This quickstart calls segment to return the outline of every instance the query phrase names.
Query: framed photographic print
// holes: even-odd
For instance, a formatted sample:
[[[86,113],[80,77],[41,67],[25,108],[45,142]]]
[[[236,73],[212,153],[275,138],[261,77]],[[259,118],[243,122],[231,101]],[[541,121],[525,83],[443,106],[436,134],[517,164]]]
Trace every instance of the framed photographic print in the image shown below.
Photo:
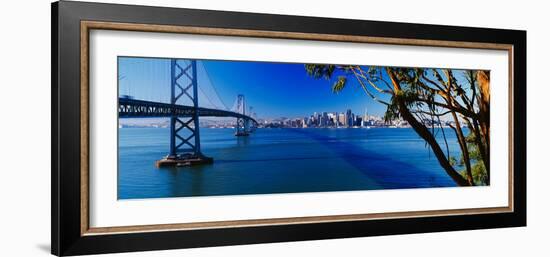
[[[52,254],[71,255],[366,236],[522,226],[526,225],[526,117],[526,31],[521,31],[214,11],[60,1],[52,6]]]

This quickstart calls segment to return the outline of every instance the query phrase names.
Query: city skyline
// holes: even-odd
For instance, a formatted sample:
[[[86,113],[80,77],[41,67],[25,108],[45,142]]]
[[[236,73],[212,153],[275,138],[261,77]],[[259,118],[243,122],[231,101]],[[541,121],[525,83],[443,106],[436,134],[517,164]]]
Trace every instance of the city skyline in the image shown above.
[[[408,123],[400,118],[389,121],[386,121],[383,116],[372,115],[366,110],[362,113],[354,113],[350,108],[343,112],[315,112],[311,114],[298,117],[257,118],[259,128],[277,128],[281,127],[290,128],[332,128],[383,127],[410,127]],[[119,127],[158,127],[163,128],[169,125],[169,118],[121,118],[119,121]],[[200,127],[221,128],[234,128],[236,125],[236,119],[230,118],[203,117],[200,121]],[[454,125],[454,121],[445,119],[435,120],[427,119],[423,121],[427,126],[433,125],[447,127],[450,125]]]
[[[302,115],[292,116],[268,117],[255,117],[259,120],[266,121],[273,121],[288,120],[301,119],[310,117],[316,113],[319,114],[325,113],[329,114],[334,114],[336,113],[341,114],[347,112],[347,110],[351,110],[351,112],[357,116],[364,117],[366,113],[370,117],[375,120],[383,120],[385,116],[376,114],[372,114],[367,109],[362,112],[356,112],[351,109],[344,109],[344,111],[319,111],[311,113],[306,113]],[[121,122],[124,124],[157,124],[168,120],[170,118],[156,118],[144,117],[142,118],[120,118],[119,121],[130,121],[128,122]],[[217,121],[232,120],[235,118],[221,117],[202,117],[200,121]],[[445,116],[441,116],[441,122],[452,122]]]

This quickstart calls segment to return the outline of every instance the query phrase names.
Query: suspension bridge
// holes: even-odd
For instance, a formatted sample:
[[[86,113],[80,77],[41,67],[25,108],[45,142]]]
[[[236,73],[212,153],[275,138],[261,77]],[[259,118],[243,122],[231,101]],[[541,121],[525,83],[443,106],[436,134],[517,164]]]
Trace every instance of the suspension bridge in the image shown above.
[[[138,99],[130,93],[121,95],[119,90],[118,109],[119,118],[157,118],[162,117],[170,119],[170,133],[169,137],[170,143],[167,156],[156,162],[157,167],[170,166],[186,166],[213,163],[213,158],[205,156],[201,150],[199,117],[227,117],[236,119],[234,135],[238,137],[249,135],[257,125],[256,119],[251,107],[249,107],[250,112],[246,113],[246,103],[244,94],[238,94],[234,104],[231,108],[227,108],[219,96],[215,87],[210,83],[213,88],[209,94],[204,93],[203,87],[200,87],[197,71],[197,65],[201,61],[182,59],[169,59],[169,65],[163,66],[170,69],[159,69],[161,73],[169,73],[169,101],[157,101]],[[210,106],[199,106],[200,93]],[[206,75],[206,81],[210,81],[207,71],[202,67]],[[124,75],[119,74],[119,80],[124,79]]]

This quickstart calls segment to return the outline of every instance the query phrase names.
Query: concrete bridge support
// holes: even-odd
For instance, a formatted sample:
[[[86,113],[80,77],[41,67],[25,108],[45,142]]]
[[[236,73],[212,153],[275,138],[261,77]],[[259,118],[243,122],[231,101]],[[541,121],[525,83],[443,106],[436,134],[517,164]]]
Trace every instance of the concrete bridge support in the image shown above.
[[[204,156],[201,151],[200,139],[198,95],[197,74],[197,67],[196,60],[184,61],[185,60],[172,59],[170,64],[171,70],[171,105],[174,106],[185,100],[190,100],[194,109],[193,116],[184,118],[179,116],[173,111],[170,120],[170,147],[168,156],[156,162],[156,167],[169,166],[187,166],[199,164],[213,163],[213,158]]]

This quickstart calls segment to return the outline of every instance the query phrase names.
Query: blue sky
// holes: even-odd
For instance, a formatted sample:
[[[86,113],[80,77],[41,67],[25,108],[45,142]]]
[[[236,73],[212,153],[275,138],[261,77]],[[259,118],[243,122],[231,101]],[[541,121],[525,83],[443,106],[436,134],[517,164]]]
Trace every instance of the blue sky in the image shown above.
[[[290,63],[257,62],[235,61],[200,60],[198,63],[199,105],[205,107],[219,107],[224,105],[231,109],[238,94],[244,94],[247,106],[253,106],[259,118],[278,118],[283,117],[292,118],[308,116],[315,112],[345,112],[348,108],[357,114],[364,114],[367,107],[369,115],[384,116],[385,106],[371,99],[359,86],[355,79],[348,79],[347,87],[338,94],[332,93],[332,85],[334,81],[323,79],[315,79],[306,74],[304,64]],[[119,57],[119,95],[131,95],[137,99],[153,101],[169,102],[170,92],[170,59],[150,58]],[[381,98],[387,100],[387,95]]]
[[[367,107],[370,113],[381,115],[386,108],[375,103],[363,93],[354,81],[348,85],[351,87],[337,94],[333,93],[331,87],[333,82],[323,79],[315,79],[306,74],[303,64],[244,62],[231,62],[209,61],[203,63],[209,74],[216,74],[211,76],[212,83],[216,86],[222,98],[227,99],[234,99],[237,94],[243,93],[248,103],[253,106],[259,117],[304,117],[316,112],[343,112],[347,109],[351,109],[355,113],[363,113]]]

